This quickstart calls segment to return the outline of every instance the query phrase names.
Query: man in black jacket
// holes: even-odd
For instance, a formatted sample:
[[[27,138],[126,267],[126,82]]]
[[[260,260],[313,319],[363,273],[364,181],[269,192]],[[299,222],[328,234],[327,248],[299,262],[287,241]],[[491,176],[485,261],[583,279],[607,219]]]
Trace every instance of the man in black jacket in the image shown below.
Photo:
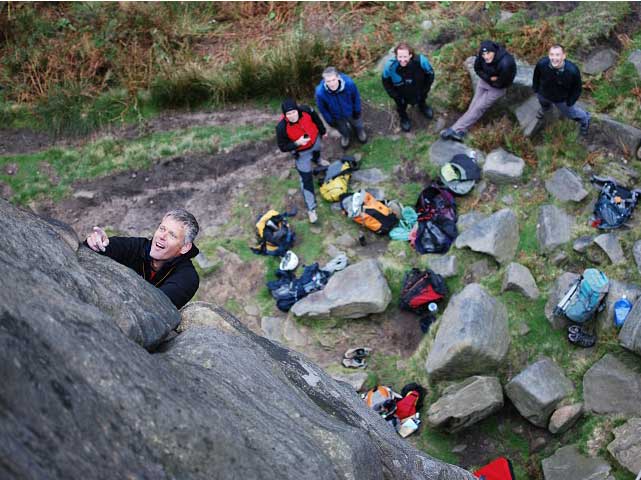
[[[115,237],[109,238],[102,228],[94,227],[92,233],[87,237],[85,244],[94,251],[107,256],[135,271],[150,283],[159,288],[172,302],[179,309],[187,303],[195,294],[199,285],[199,277],[191,261],[199,252],[193,242],[200,228],[193,215],[183,209],[175,209],[167,213],[153,235],[152,240],[139,237]]]
[[[591,118],[589,113],[575,105],[582,91],[582,84],[580,72],[577,66],[566,59],[566,55],[563,46],[556,44],[549,49],[549,54],[538,62],[534,70],[533,79],[533,90],[537,95],[541,108],[537,113],[537,118],[542,119],[547,111],[554,105],[558,108],[562,115],[580,123],[580,132],[584,137],[588,132]]]
[[[453,126],[441,132],[441,138],[462,141],[467,132],[497,100],[506,94],[506,90],[513,82],[516,75],[516,64],[513,56],[507,52],[505,48],[492,41],[486,40],[481,43],[474,65],[474,69],[479,78],[473,98],[467,110]]]

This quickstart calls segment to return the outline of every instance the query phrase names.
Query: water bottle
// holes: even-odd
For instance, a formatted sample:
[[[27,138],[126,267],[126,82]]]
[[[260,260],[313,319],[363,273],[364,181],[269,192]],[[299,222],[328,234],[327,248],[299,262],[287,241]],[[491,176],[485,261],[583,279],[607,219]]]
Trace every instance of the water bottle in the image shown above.
[[[614,324],[616,328],[622,327],[628,315],[632,308],[632,304],[627,298],[625,294],[621,298],[614,303]]]

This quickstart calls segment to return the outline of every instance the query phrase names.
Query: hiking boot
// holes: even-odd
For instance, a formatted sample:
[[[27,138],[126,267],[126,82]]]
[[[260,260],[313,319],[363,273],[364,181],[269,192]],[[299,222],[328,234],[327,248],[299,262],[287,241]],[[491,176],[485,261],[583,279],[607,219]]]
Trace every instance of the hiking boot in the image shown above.
[[[539,108],[536,113],[536,117],[538,120],[542,120],[549,109],[546,110],[542,108]]]
[[[460,131],[456,131],[450,128],[443,130],[440,134],[441,138],[445,140],[452,140],[460,142],[464,142],[463,141],[465,134],[465,132]]]
[[[407,118],[401,118],[400,121],[400,125],[402,130],[406,132],[409,132],[411,129],[412,124],[411,123],[410,119],[406,117]]]
[[[589,348],[595,345],[596,341],[596,336],[588,333],[582,330],[577,331],[579,332],[572,332],[568,333],[568,340],[572,343],[583,348]]]
[[[362,129],[357,130],[357,138],[360,143],[366,143],[368,138],[364,128],[360,128]]]
[[[314,224],[318,221],[318,217],[316,211],[317,210],[309,210],[308,213],[309,222],[312,224]]]
[[[347,350],[344,355],[344,359],[351,359],[355,358],[360,359],[370,355],[372,349],[365,347],[359,347],[357,348],[352,348]]]
[[[432,108],[428,105],[424,105],[426,106],[420,107],[420,109],[421,113],[429,120],[433,119],[433,112]]]
[[[318,165],[321,167],[328,167],[330,164],[330,162],[324,159],[320,159],[318,162]]]
[[[361,358],[352,358],[348,359],[343,357],[342,361],[342,365],[347,368],[364,368],[367,366],[367,362]]]
[[[350,138],[345,136],[341,136],[340,140],[340,144],[343,149],[347,149],[349,147],[350,143]]]
[[[586,123],[581,125],[580,128],[580,134],[584,137],[586,137],[588,134],[591,121],[591,117],[589,115]]]

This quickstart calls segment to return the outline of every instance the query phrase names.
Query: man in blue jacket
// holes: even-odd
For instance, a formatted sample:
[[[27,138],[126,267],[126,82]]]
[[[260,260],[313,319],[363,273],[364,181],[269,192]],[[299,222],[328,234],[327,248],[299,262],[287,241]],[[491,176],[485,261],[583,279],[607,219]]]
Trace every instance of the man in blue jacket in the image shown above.
[[[407,114],[407,104],[417,105],[422,114],[429,120],[433,118],[432,108],[426,104],[426,99],[434,80],[434,71],[427,57],[420,54],[415,55],[413,48],[405,42],[401,42],[394,49],[395,57],[390,59],[386,64],[382,76],[382,82],[386,91],[396,104],[402,130],[408,132],[411,128],[411,122]]]
[[[331,66],[325,69],[322,74],[322,80],[316,88],[315,95],[317,105],[320,112],[327,124],[341,133],[341,147],[345,149],[349,147],[351,140],[353,130],[361,144],[367,142],[367,135],[364,129],[361,114],[361,101],[359,91],[352,79]]]
[[[558,108],[562,115],[580,123],[580,133],[585,137],[588,133],[591,117],[589,113],[575,105],[582,91],[582,82],[580,72],[577,66],[566,59],[566,55],[563,46],[555,43],[549,50],[548,57],[541,58],[535,67],[533,75],[533,89],[538,98],[541,108],[537,113],[537,118],[542,119],[547,111],[554,105]]]

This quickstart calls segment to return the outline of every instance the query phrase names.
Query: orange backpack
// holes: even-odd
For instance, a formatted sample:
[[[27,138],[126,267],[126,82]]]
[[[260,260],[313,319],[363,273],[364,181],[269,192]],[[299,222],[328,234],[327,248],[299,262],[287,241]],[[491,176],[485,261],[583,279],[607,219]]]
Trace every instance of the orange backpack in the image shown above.
[[[382,202],[377,200],[374,196],[364,190],[352,194],[343,196],[340,203],[343,213],[357,223],[378,234],[386,234],[398,224],[398,218],[389,207]]]

